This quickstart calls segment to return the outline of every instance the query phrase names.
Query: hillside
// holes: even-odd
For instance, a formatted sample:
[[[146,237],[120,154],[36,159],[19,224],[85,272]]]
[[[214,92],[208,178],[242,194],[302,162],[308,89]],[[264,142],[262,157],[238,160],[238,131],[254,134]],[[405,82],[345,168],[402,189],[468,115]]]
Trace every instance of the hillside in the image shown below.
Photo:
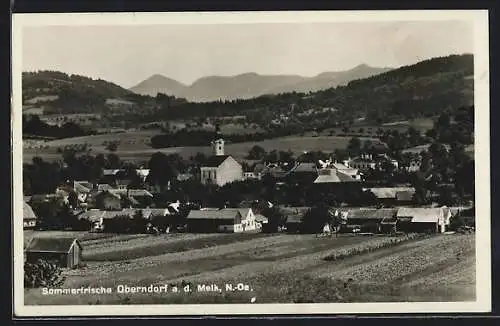
[[[316,91],[347,84],[350,81],[361,78],[364,78],[387,71],[390,68],[376,68],[365,65],[360,65],[350,70],[335,72],[326,72],[313,77],[304,77],[296,75],[261,75],[254,73],[247,73],[234,76],[211,76],[203,77],[197,80],[192,84],[188,86],[169,78],[159,75],[155,75],[133,87],[130,90],[139,94],[155,96],[158,92],[186,99],[193,102],[206,102],[220,100],[246,99],[268,94],[275,94],[298,91],[303,92]]]
[[[473,55],[454,55],[426,60],[413,65],[405,66],[363,79],[350,81],[347,85],[311,93],[288,93],[276,95],[266,95],[251,99],[224,102],[196,103],[186,103],[160,111],[155,118],[189,118],[195,116],[246,115],[249,122],[260,124],[268,124],[284,114],[290,120],[300,120],[300,124],[317,125],[334,125],[342,122],[358,119],[381,123],[423,117],[430,117],[441,113],[445,110],[472,105],[474,85],[473,72]],[[289,109],[293,106],[294,110]]]
[[[22,77],[22,87],[23,111],[28,112],[42,111],[46,114],[51,113],[101,113],[110,110],[128,108],[134,108],[136,103],[133,99],[137,97],[134,93],[110,82],[99,79],[94,79],[78,75],[69,75],[61,72],[53,71],[40,71],[36,72],[23,72]]]

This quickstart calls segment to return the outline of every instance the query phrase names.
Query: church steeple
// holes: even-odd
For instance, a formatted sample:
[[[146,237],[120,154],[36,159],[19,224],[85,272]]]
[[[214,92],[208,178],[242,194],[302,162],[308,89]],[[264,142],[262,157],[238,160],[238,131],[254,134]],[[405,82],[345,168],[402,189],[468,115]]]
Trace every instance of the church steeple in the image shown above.
[[[213,150],[213,154],[216,156],[221,156],[225,155],[224,152],[224,141],[222,137],[222,134],[220,130],[220,125],[218,124],[216,124],[216,134],[215,139],[212,143]]]

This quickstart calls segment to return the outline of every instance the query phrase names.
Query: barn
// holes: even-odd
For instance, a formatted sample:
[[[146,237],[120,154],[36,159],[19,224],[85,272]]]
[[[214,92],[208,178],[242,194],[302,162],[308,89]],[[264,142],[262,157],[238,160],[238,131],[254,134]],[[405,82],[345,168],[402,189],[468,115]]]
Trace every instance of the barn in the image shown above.
[[[365,190],[369,190],[375,197],[378,203],[389,207],[397,205],[408,204],[412,203],[413,195],[415,192],[415,188],[411,187],[376,187],[372,188],[364,189]]]
[[[42,259],[54,263],[60,267],[65,268],[76,268],[82,263],[82,253],[83,249],[79,241],[75,238],[33,238],[27,245],[25,251],[25,255],[27,262],[34,263],[39,259]]]
[[[393,219],[396,215],[396,209],[385,208],[379,209],[360,208],[358,209],[350,209],[347,214],[347,225],[355,225],[359,226],[361,232],[368,232],[377,233],[382,232],[382,222]]]
[[[451,212],[448,207],[442,206],[444,207],[422,208],[423,207],[415,208],[403,207],[398,209],[397,214],[398,224],[398,229],[407,232],[420,232],[443,233],[446,231],[446,227],[450,224]]]
[[[310,210],[310,207],[280,207],[280,210],[286,218],[285,225],[286,225],[286,229],[288,233],[295,233],[300,232],[302,228],[303,218],[306,213]]]
[[[232,233],[243,232],[242,220],[244,219],[241,214],[237,209],[203,209],[199,210],[191,210],[187,217],[187,228],[189,232],[202,233],[207,233],[228,232]]]

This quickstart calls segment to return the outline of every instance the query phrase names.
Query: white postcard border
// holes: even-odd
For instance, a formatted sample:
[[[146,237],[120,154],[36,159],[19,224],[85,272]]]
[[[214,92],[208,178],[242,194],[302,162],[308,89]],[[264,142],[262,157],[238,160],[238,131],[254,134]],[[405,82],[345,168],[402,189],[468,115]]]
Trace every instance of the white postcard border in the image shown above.
[[[413,10],[411,11],[362,11],[242,12],[154,13],[18,14],[13,14],[12,43],[12,113],[11,117],[13,148],[13,206],[14,312],[15,316],[106,316],[121,315],[125,316],[140,315],[215,315],[336,314],[344,313],[355,314],[378,313],[438,313],[489,312],[491,308],[491,268],[490,211],[489,80],[489,63],[488,12],[484,10]],[[475,157],[481,157],[476,162],[475,172],[476,206],[476,302],[421,302],[389,303],[336,303],[314,304],[213,304],[191,305],[118,305],[66,306],[24,306],[23,275],[23,231],[22,220],[16,217],[22,216],[22,157],[23,153],[21,117],[22,99],[21,89],[22,53],[22,30],[24,26],[61,25],[141,25],[166,24],[218,24],[323,22],[400,21],[467,20],[474,24],[474,51]]]

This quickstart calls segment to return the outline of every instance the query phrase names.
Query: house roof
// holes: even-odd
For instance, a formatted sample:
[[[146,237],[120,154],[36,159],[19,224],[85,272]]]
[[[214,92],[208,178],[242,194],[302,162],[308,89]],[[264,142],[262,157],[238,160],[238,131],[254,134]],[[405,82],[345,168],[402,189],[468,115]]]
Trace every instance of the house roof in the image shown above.
[[[188,215],[186,219],[202,219],[225,220],[233,220],[239,216],[241,219],[241,215],[237,209],[220,209],[214,210],[208,209],[210,210],[191,210]]]
[[[227,208],[224,210],[235,210],[239,212],[242,217],[242,218],[246,218],[246,217],[249,213],[251,210],[251,208]]]
[[[25,202],[23,204],[23,219],[37,219],[37,217],[33,210],[31,206]]]
[[[398,209],[366,209],[360,208],[362,209],[352,209],[348,211],[347,219],[366,219],[381,220],[385,218],[390,218],[395,217],[397,210]]]
[[[286,223],[301,223],[302,219],[306,212],[310,210],[312,208],[308,207],[280,207],[280,211],[286,216]]]
[[[128,185],[133,181],[130,179],[117,179],[116,182],[117,185]]]
[[[106,176],[113,176],[117,174],[119,172],[123,170],[121,169],[104,169],[103,171],[103,175]]]
[[[96,196],[109,196],[114,197],[118,199],[121,199],[120,194],[119,194],[114,190],[116,189],[112,189],[108,190],[102,191],[96,194]]]
[[[331,166],[336,169],[340,170],[344,170],[349,169],[347,166],[341,163],[332,163]]]
[[[331,183],[352,182],[359,182],[359,180],[357,180],[348,175],[343,173],[338,170],[334,169],[330,169],[326,168],[328,169],[322,169],[318,171],[318,176],[315,180],[314,183]]]
[[[158,211],[151,209],[143,209],[127,208],[122,210],[116,211],[94,210],[89,210],[82,213],[78,215],[78,219],[84,219],[88,220],[92,222],[96,222],[102,219],[106,220],[107,219],[112,219],[118,216],[129,216],[131,219],[135,215],[137,211],[142,211],[143,218],[147,219],[155,215],[152,213],[158,213]]]
[[[397,201],[411,201],[413,198],[414,193],[415,195],[415,190],[411,191],[399,191],[396,193],[396,197]]]
[[[293,167],[292,170],[289,172],[294,173],[316,173],[318,169],[317,168],[316,163],[308,163],[302,162]]]
[[[302,220],[303,216],[301,215],[290,215],[286,217],[286,222],[287,224],[292,223],[302,223]]]
[[[75,191],[81,193],[86,193],[90,192],[94,185],[87,181],[74,181],[73,186]]]
[[[374,188],[368,188],[368,190],[372,192],[378,199],[387,199],[392,198],[396,199],[398,193],[401,193],[400,197],[401,196],[407,196],[406,192],[407,193],[410,193],[410,201],[413,194],[415,192],[415,188],[411,187],[376,187]]]
[[[111,189],[107,191],[115,195],[127,195],[130,197],[155,197],[148,190],[144,189]]]
[[[434,223],[439,222],[440,219],[444,217],[444,210],[442,207],[436,208],[421,208],[423,207],[415,208],[408,208],[404,207],[398,209],[397,213],[397,217],[412,217],[411,222],[416,223]]]
[[[26,247],[25,251],[30,252],[45,252],[66,253],[68,252],[75,241],[79,246],[79,243],[76,238],[40,238],[36,237],[31,239],[31,240]]]
[[[114,188],[110,185],[106,183],[102,184],[98,184],[97,186],[97,190],[100,191],[110,190]]]
[[[163,216],[171,214],[168,208],[151,208],[149,209],[142,209],[144,215],[150,215],[151,217],[156,216]]]
[[[217,167],[221,165],[229,156],[230,155],[220,155],[216,156],[212,156],[208,158],[206,162],[201,166],[203,167]]]
[[[262,223],[266,223],[268,222],[268,218],[260,214],[256,214],[255,216],[255,220],[258,222]]]
[[[191,173],[179,173],[177,176],[177,180],[179,181],[183,181],[191,179],[193,176],[193,174]]]
[[[136,169],[136,172],[138,176],[143,177],[147,177],[149,174],[150,173],[150,169]]]

